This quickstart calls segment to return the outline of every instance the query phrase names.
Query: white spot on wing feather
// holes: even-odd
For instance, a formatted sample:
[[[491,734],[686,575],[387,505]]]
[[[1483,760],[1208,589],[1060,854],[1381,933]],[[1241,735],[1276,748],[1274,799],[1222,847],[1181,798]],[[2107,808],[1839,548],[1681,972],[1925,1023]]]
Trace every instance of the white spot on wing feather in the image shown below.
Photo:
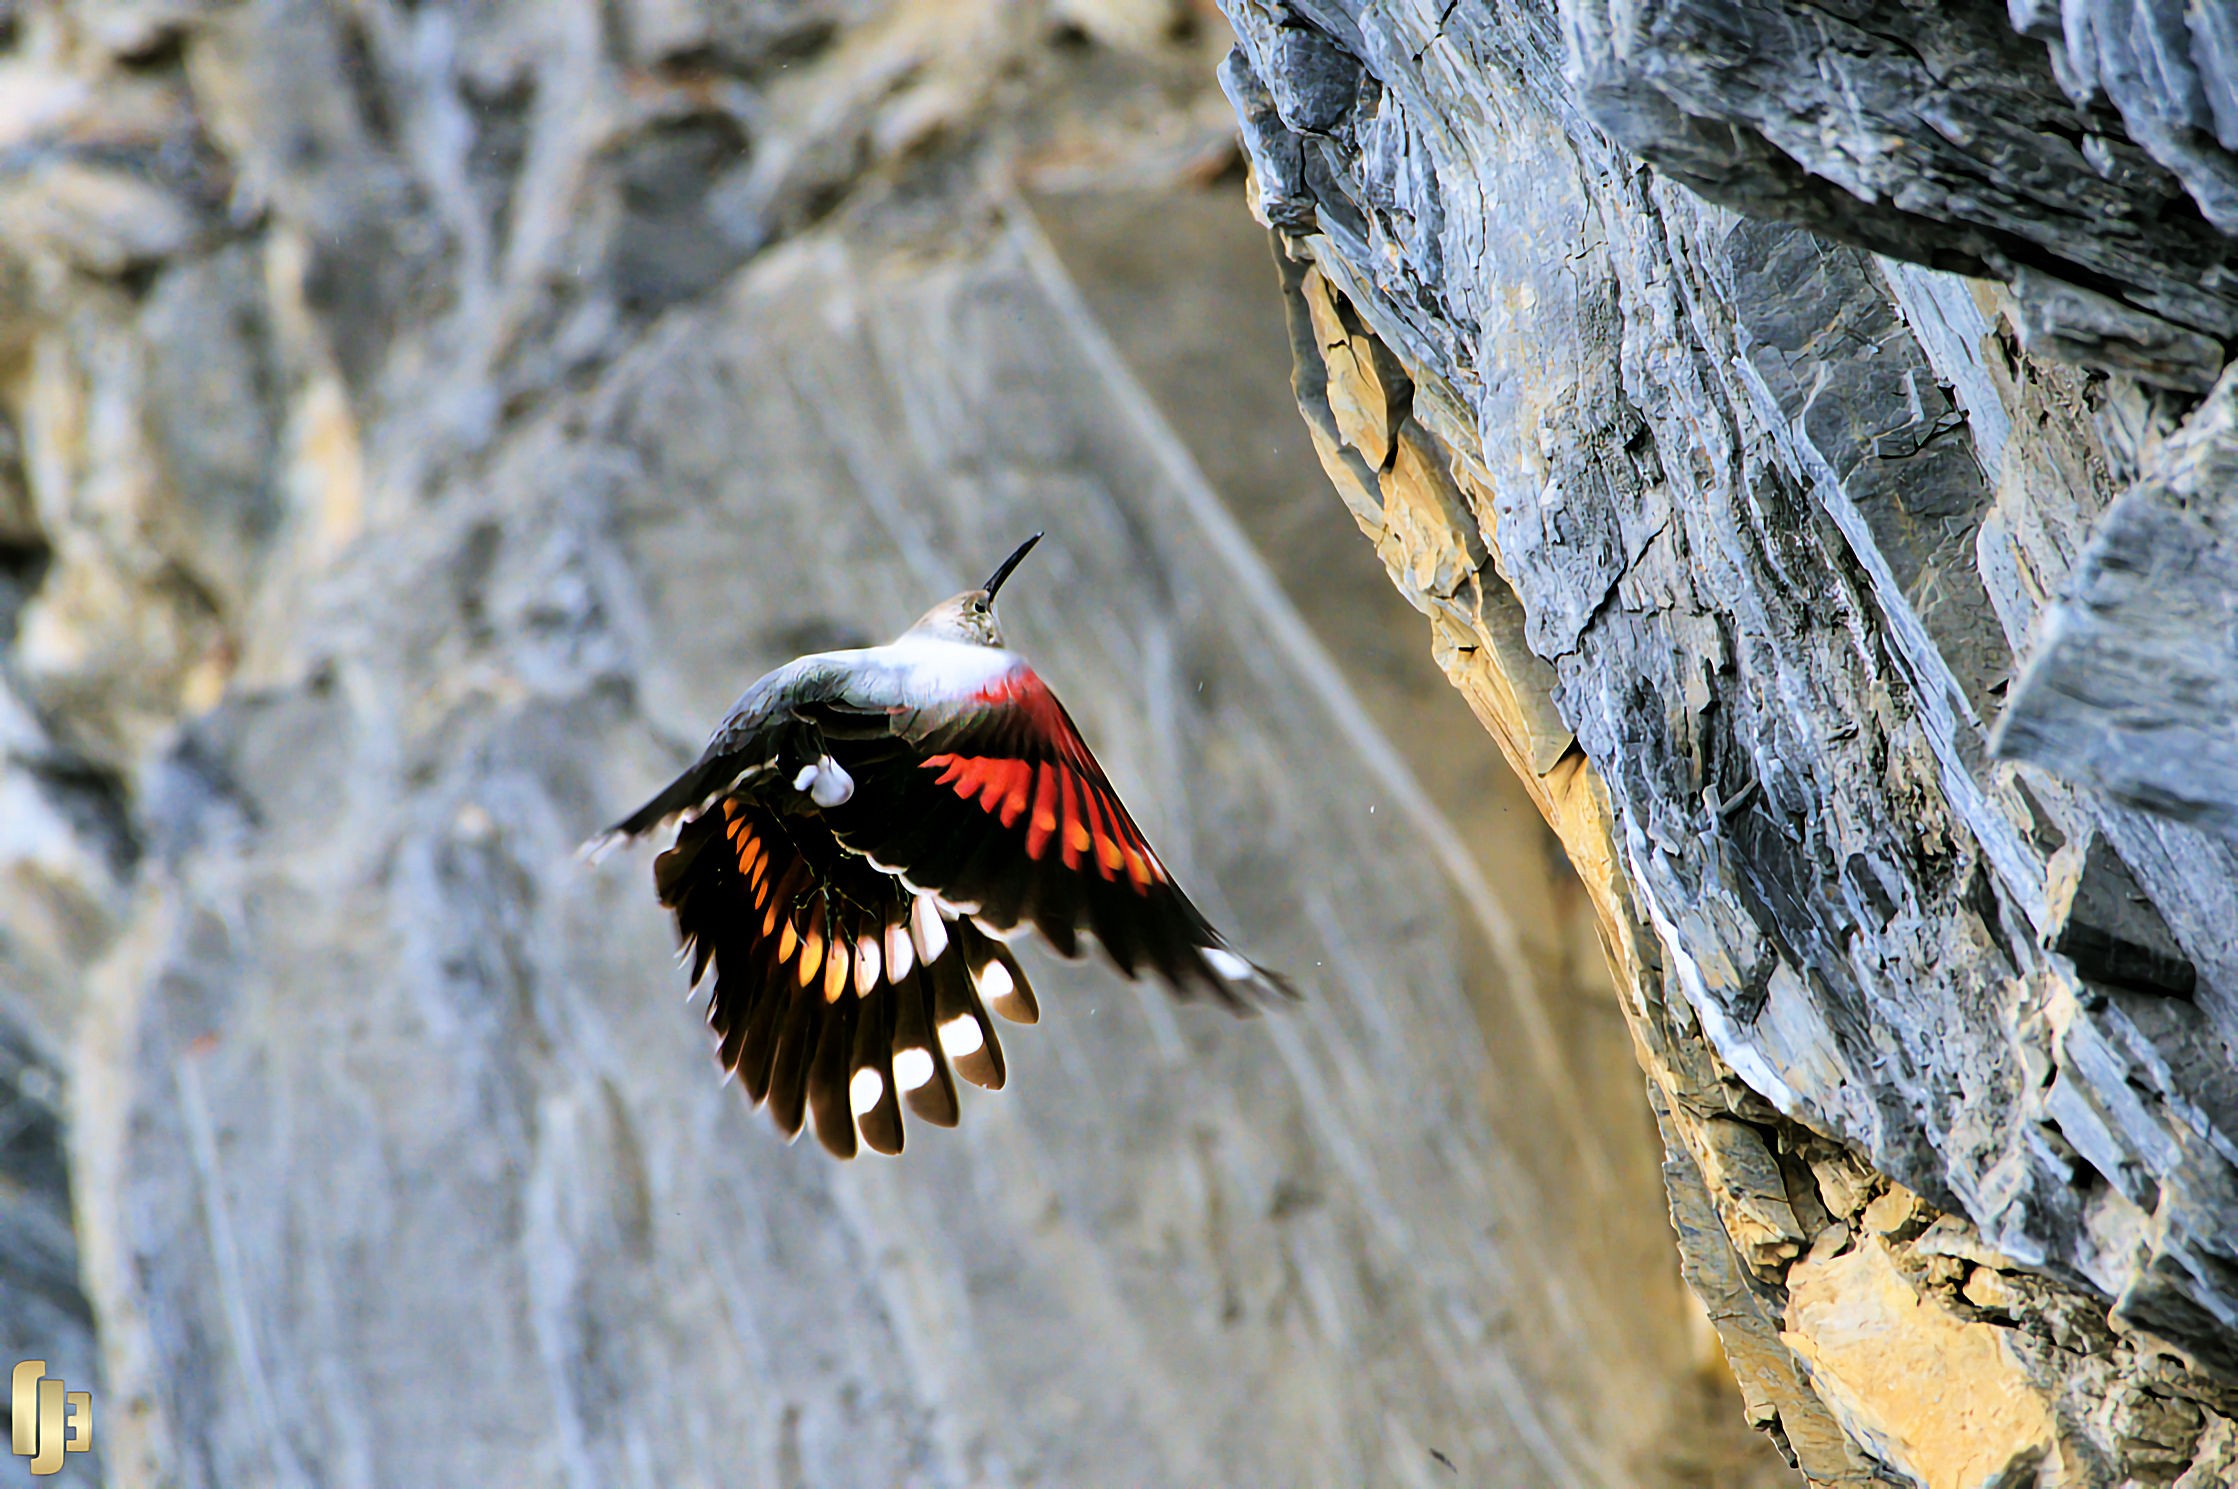
[[[887,926],[885,946],[890,978],[897,983],[908,976],[914,965],[915,949],[907,926],[899,921]]]
[[[893,1068],[897,1089],[904,1092],[914,1091],[924,1086],[932,1079],[935,1066],[930,1052],[922,1047],[910,1047],[898,1051],[893,1058]]]
[[[939,1035],[943,1050],[952,1058],[966,1057],[982,1048],[986,1040],[976,1019],[967,1013],[958,1015],[941,1025]]]
[[[947,948],[948,934],[931,895],[920,894],[912,906],[912,936],[920,961],[929,964],[937,961]]]

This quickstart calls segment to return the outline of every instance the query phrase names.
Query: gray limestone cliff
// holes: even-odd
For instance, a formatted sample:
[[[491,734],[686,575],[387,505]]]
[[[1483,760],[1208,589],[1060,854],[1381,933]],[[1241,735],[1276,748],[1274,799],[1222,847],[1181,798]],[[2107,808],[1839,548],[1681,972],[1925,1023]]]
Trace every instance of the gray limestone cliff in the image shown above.
[[[1688,1489],[1789,1483],[2213,1488],[2238,1479],[2238,772],[2229,477],[2238,467],[2235,42],[2220,7],[2155,0],[1805,6],[1762,0],[1228,0],[1228,20],[1183,0],[57,0],[0,6],[0,1343],[97,1392],[98,1450],[61,1481],[123,1485],[1444,1483]],[[787,1150],[717,1082],[640,859],[585,870],[573,845],[677,766],[744,682],[796,651],[889,632],[1039,526],[1052,534],[1005,598],[1013,635],[1064,694],[1163,853],[1220,923],[1306,988],[1299,1010],[1239,1023],[1043,957],[1044,1024],[1013,1043],[1011,1087],[893,1165]]]
[[[1288,388],[1291,358],[1265,234],[1246,212],[1214,16],[1174,4],[699,0],[88,0],[0,8],[0,1341],[95,1392],[98,1461],[71,1460],[68,1481],[122,1486],[1496,1484],[1604,1489],[1778,1483],[1670,1246],[1657,1138],[1582,889],[1331,496]],[[785,1148],[717,1077],[641,853],[586,870],[573,847],[680,765],[747,681],[800,650],[893,631],[1039,527],[1051,534],[1004,595],[1010,633],[1065,697],[1160,851],[1217,921],[1306,990],[1297,1011],[1242,1022],[1040,956],[1045,1020],[1010,1042],[1010,1086],[891,1164]]]
[[[1807,5],[1754,0],[1518,4],[1231,0],[1239,44],[1221,74],[1244,130],[1258,211],[1283,243],[1300,401],[1325,467],[1402,591],[1429,617],[1434,651],[1528,784],[1592,889],[1662,1133],[1679,1246],[1761,1424],[1814,1483],[2204,1485],[2232,1482],[2238,1379],[2238,846],[2233,840],[2231,478],[2238,465],[2226,352],[2238,330],[2238,61],[2226,8],[2173,3]]]

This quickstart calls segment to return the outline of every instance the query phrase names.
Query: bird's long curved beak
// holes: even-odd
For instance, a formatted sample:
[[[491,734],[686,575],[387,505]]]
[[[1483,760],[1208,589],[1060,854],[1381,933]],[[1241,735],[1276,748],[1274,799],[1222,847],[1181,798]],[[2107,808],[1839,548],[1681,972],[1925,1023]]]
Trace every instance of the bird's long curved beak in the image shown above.
[[[1005,559],[983,586],[983,591],[991,603],[996,592],[1012,572],[1045,534],[1037,531],[1027,539]]]

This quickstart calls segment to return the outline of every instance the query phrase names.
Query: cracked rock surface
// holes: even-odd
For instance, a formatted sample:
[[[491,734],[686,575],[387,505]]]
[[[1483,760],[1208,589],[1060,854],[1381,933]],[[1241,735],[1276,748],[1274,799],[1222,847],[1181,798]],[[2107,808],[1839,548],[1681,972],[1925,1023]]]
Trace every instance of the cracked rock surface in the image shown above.
[[[2238,855],[2228,834],[2226,471],[2233,456],[2227,384],[2210,395],[2237,323],[2227,201],[2229,52],[2217,18],[2177,5],[1521,4],[1229,0],[1239,44],[1221,73],[1253,163],[1255,207],[1283,241],[1300,401],[1325,469],[1402,592],[1429,618],[1433,649],[1560,834],[1594,895],[1659,1123],[1680,1253],[1762,1425],[1814,1484],[2217,1483],[2238,1395]]]

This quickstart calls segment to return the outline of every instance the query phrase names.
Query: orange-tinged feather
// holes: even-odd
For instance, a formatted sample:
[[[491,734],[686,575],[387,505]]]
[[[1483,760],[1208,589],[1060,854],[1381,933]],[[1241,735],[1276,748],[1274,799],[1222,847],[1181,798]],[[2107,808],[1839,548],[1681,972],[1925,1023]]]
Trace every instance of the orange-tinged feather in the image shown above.
[[[1026,846],[1029,859],[1039,861],[1056,826],[1056,807],[1057,787],[1054,768],[1046,761],[1038,766],[1036,790]]]
[[[1061,813],[1063,832],[1061,859],[1067,869],[1078,869],[1080,853],[1090,845],[1088,835],[1078,816],[1079,809],[1074,779],[1071,771],[1060,769],[1059,782],[1062,800]]]
[[[1098,865],[1102,877],[1110,882],[1121,862],[1116,844],[1112,841],[1100,792],[1084,787],[1083,802]]]
[[[1006,829],[1011,828],[1026,809],[1034,775],[1033,768],[1027,761],[1010,761],[1007,791],[1002,803],[1000,815],[1001,825]]]

